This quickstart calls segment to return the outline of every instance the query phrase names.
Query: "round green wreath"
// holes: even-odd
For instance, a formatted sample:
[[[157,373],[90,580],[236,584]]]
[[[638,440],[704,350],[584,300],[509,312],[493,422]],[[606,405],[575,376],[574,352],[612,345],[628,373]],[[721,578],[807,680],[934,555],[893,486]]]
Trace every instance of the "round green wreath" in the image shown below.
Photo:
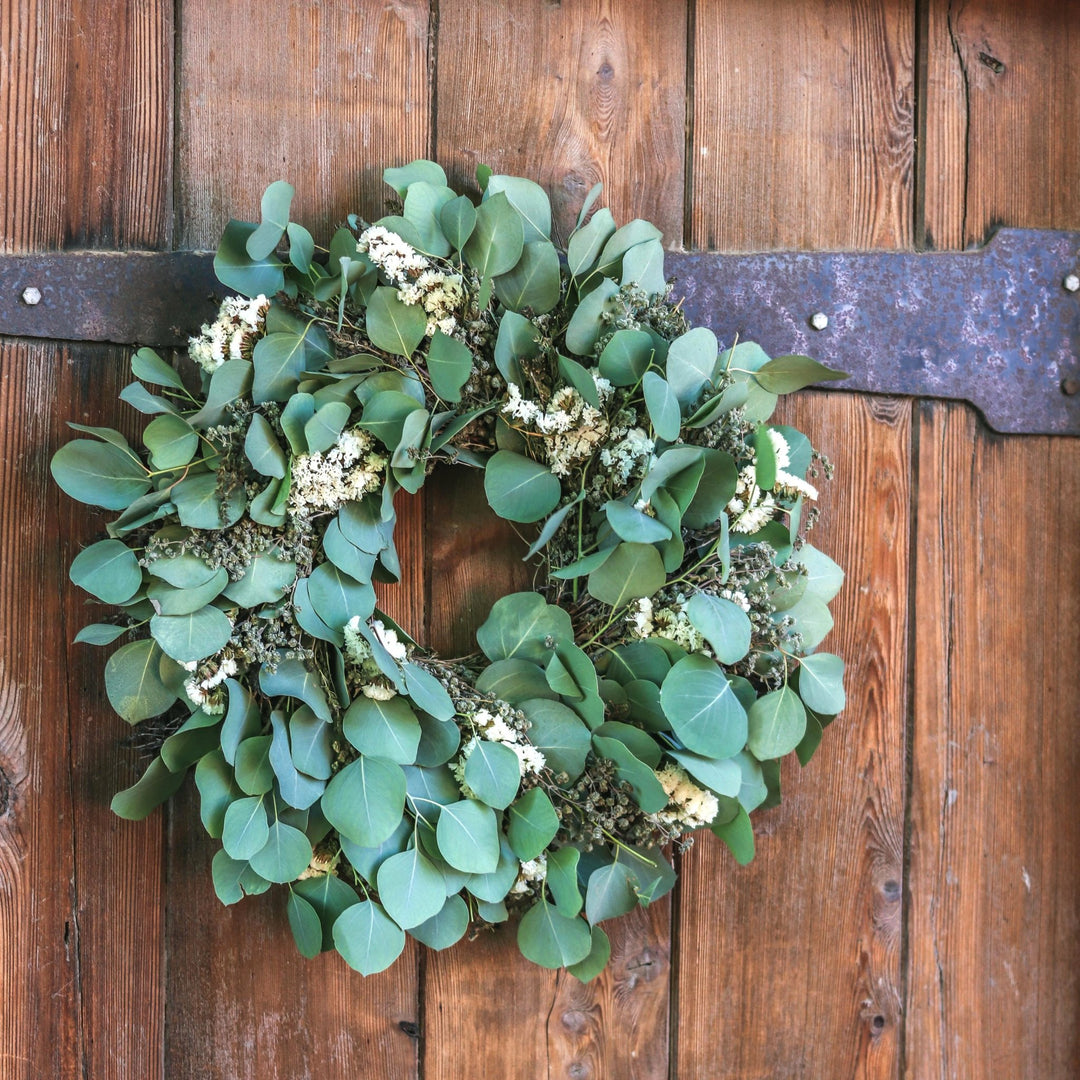
[[[664,895],[676,879],[663,847],[708,827],[745,863],[754,854],[749,812],[779,799],[779,759],[794,750],[805,764],[844,700],[841,659],[814,650],[832,625],[827,605],[843,581],[838,565],[805,541],[820,461],[800,431],[767,423],[779,395],[838,374],[805,357],[770,358],[750,342],[721,349],[709,328],[689,328],[665,281],[660,231],[640,219],[619,228],[592,191],[563,252],[551,240],[550,202],[535,182],[480,170],[481,201],[453,192],[438,164],[418,160],[384,174],[397,196],[395,213],[371,225],[351,215],[323,250],[289,215],[293,189],[279,180],[263,194],[261,224],[229,222],[214,261],[219,280],[236,293],[190,343],[185,376],[149,349],[137,351],[122,399],[146,415],[146,461],[116,430],[70,425],[93,438],[70,441],[52,459],[53,478],[70,497],[121,514],[72,563],[70,579],[119,613],[80,631],[77,640],[102,646],[129,637],[105,665],[108,700],[156,753],[143,778],[112,801],[118,815],[140,819],[173,793],[193,765],[205,830],[222,843],[211,872],[222,903],[286,883],[288,922],[306,957],[333,948],[365,975],[387,968],[403,950],[406,931],[433,949],[455,944],[471,926],[519,916],[518,945],[530,961],[592,979],[611,953],[600,923]],[[378,610],[372,582],[397,580],[394,493],[417,491],[437,461],[483,467],[487,501],[502,519],[540,526],[526,558],[539,561],[538,590],[501,597],[476,635],[482,656],[440,661]]]

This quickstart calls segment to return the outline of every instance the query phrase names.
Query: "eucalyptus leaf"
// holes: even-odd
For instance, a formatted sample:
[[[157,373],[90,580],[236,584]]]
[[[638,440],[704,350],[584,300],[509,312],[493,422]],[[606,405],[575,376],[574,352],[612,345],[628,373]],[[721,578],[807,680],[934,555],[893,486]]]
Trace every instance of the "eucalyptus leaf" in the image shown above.
[[[380,286],[375,289],[366,309],[366,329],[372,343],[378,348],[393,355],[398,355],[407,359],[411,357],[425,336],[427,317],[422,306],[418,304],[406,305],[400,301],[398,289],[386,286]]]
[[[246,238],[245,247],[249,258],[255,261],[262,260],[273,253],[284,235],[289,222],[289,211],[295,192],[293,186],[284,181],[279,180],[271,183],[264,191],[261,201],[262,223]]]
[[[108,443],[77,439],[66,444],[55,453],[50,464],[51,473],[58,486],[67,494],[78,501],[112,510],[122,510],[151,488],[151,482],[146,470],[133,454]]]
[[[748,711],[748,730],[747,749],[761,761],[782,757],[796,748],[803,738],[806,728],[806,713],[802,703],[794,691],[788,687],[784,686],[757,699]]]
[[[831,369],[808,357],[799,355],[785,355],[773,359],[762,365],[754,374],[754,378],[761,387],[774,394],[784,394],[793,392],[818,382],[842,380],[850,377],[847,373]]]
[[[659,552],[651,544],[623,542],[619,544],[608,559],[588,576],[588,590],[591,596],[617,610],[632,600],[651,596],[665,585],[667,577]]]
[[[475,800],[465,799],[442,807],[436,828],[439,851],[451,866],[468,873],[483,874],[493,872],[498,864],[499,850],[498,828],[496,816],[492,809]]]
[[[366,900],[346,908],[333,925],[333,939],[337,950],[349,966],[365,975],[375,974],[388,968],[404,949],[405,935],[378,903]]]
[[[142,820],[154,809],[173,795],[179,788],[185,776],[185,772],[172,773],[168,770],[160,757],[156,757],[136,784],[116,794],[111,801],[110,807],[117,816],[130,820]]]
[[[251,298],[261,295],[274,296],[284,288],[284,266],[271,251],[261,258],[254,258],[247,252],[247,241],[257,230],[258,226],[245,222],[231,220],[226,227],[219,243],[213,264],[216,277],[226,287]]]
[[[165,712],[176,699],[175,693],[164,684],[159,673],[161,650],[154,640],[142,639],[122,646],[109,658],[104,673],[106,692],[113,709],[131,725]]]
[[[714,661],[694,653],[677,662],[666,675],[661,691],[661,704],[674,730],[687,749],[714,758],[729,758],[745,746],[747,735],[747,712],[737,698],[723,672]]]
[[[820,714],[831,716],[840,712],[845,708],[846,700],[843,684],[843,661],[833,654],[818,653],[800,658],[798,681],[798,694],[807,707]]]
[[[551,969],[571,966],[584,960],[591,952],[592,940],[588,924],[583,919],[567,917],[543,897],[524,915],[519,924],[517,939],[520,950],[527,959],[543,967]]]
[[[131,599],[142,585],[142,571],[135,553],[119,540],[108,539],[97,542],[80,552],[73,561],[69,571],[71,581],[107,604],[121,604]]]
[[[326,819],[342,834],[361,846],[372,847],[381,843],[390,836],[401,821],[405,797],[405,777],[399,765],[379,758],[360,756],[333,776],[322,799],[321,806]]]
[[[523,219],[514,208],[504,192],[498,192],[483,201],[477,210],[475,226],[462,250],[465,259],[483,280],[511,271],[521,257],[525,238]]]

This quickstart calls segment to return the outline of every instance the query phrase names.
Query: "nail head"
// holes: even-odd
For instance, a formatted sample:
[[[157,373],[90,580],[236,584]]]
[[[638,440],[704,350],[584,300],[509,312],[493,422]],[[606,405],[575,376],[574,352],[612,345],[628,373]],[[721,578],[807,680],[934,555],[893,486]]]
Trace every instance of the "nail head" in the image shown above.
[[[22,294],[23,301],[29,306],[34,306],[40,303],[42,297],[39,289],[32,286],[25,288]]]
[[[1080,276],[1074,273],[1067,275],[1063,281],[1063,285],[1066,290],[1072,292],[1080,291]]]
[[[812,315],[810,319],[810,324],[812,328],[819,331],[825,329],[828,325],[828,318],[823,312],[817,312]]]

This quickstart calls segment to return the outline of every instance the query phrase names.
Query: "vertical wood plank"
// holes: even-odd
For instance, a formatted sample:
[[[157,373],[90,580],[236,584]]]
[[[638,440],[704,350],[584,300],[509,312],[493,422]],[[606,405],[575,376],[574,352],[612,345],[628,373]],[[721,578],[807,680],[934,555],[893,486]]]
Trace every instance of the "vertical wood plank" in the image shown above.
[[[910,969],[907,998],[906,1077],[1067,1077],[1080,1067],[1076,892],[1080,886],[1080,831],[1066,807],[1080,769],[1074,696],[1061,668],[1060,635],[1080,623],[1077,443],[1070,439],[995,437],[962,408],[927,403],[918,410],[919,480],[916,556],[918,622],[914,639],[914,712],[910,884]],[[1080,210],[1073,195],[1080,177],[1080,117],[1075,108],[1080,81],[1074,58],[1080,32],[1072,4],[983,0],[957,5],[934,1],[928,7],[927,31],[925,241],[942,248],[981,242],[995,224],[1080,229]]]
[[[297,190],[291,214],[317,234],[326,234],[351,211],[380,217],[390,190],[382,182],[382,169],[429,154],[431,116],[429,98],[428,28],[429,6],[426,0],[313,4],[306,0],[290,0],[271,9],[248,0],[225,4],[201,0],[181,0],[177,126],[177,229],[181,247],[215,246],[229,217],[258,220],[260,193],[274,179],[288,179]]]
[[[693,126],[689,162],[692,195],[688,241],[695,248],[727,250],[910,247],[912,209],[914,0],[841,0],[835,3],[793,4],[785,0],[729,0],[723,4],[697,3],[693,50]]]
[[[538,180],[551,195],[557,227],[565,241],[585,195],[597,179],[605,183],[605,201],[620,222],[639,215],[657,222],[670,246],[682,242],[686,7],[672,0],[650,6],[616,5],[604,0],[562,5],[520,0],[507,4],[484,0],[475,6],[451,5],[441,9],[437,58],[437,154],[457,183],[469,183],[478,163]],[[425,1080],[451,1080],[474,1071],[479,1061],[488,1075],[524,1080],[542,1076],[665,1077],[668,1066],[670,900],[613,926],[613,958],[606,973],[585,987],[565,973],[546,972],[525,961],[517,951],[514,926],[502,926],[492,935],[428,957],[424,992],[423,1073]],[[444,653],[475,650],[473,633],[498,595],[532,585],[528,570],[520,561],[524,546],[487,510],[479,479],[456,471],[429,483],[429,638]]]
[[[1080,889],[1080,824],[1069,810],[1080,771],[1080,741],[1072,665],[1062,657],[1080,622],[1080,442],[1063,439],[998,437],[980,429],[970,409],[928,402],[919,409],[919,479],[915,656],[910,937],[911,969],[908,988],[906,1077],[1072,1077],[1080,1063],[1077,893]]]
[[[0,9],[0,243],[6,252],[68,246],[155,247],[168,242],[171,235],[172,93],[172,4],[161,0],[120,0],[105,6],[89,0],[11,0]]]
[[[180,15],[177,186],[177,231],[184,246],[214,246],[228,217],[257,218],[259,193],[272,179],[286,178],[296,186],[293,215],[324,237],[350,210],[378,217],[388,193],[381,180],[383,168],[429,154],[431,121],[428,78],[429,4],[424,0],[376,4],[315,4],[291,0],[268,16],[266,7],[250,2],[219,4],[204,0],[184,0]],[[334,954],[305,962],[291,942],[281,889],[224,910],[213,895],[208,869],[216,844],[200,834],[193,794],[181,796],[171,820],[169,877],[167,1057],[171,1077],[228,1077],[338,1075],[416,1076],[417,1066],[418,949],[413,943],[389,971],[364,979]],[[399,504],[398,542],[410,576],[402,586],[381,593],[388,612],[418,633],[423,619],[421,500]]]
[[[997,224],[1037,228],[1076,228],[1080,218],[1075,194],[1080,186],[1080,68],[1075,61],[1080,44],[1080,24],[1075,5],[1063,0],[969,0],[962,4],[929,0],[926,37],[927,88],[925,98],[926,145],[925,241],[938,248],[957,248],[983,241]]]
[[[458,185],[472,183],[478,163],[536,180],[550,193],[556,226],[565,242],[588,190],[597,182],[605,183],[605,201],[620,224],[637,216],[653,221],[664,233],[666,247],[680,247],[683,229],[686,20],[686,0],[660,0],[648,5],[627,5],[601,0],[561,5],[540,0],[481,0],[473,5],[447,5],[440,13],[438,44],[438,119],[436,137],[439,158]]]
[[[123,351],[93,347],[67,349],[10,342],[1,345],[0,431],[5,442],[0,480],[0,562],[4,611],[0,719],[0,1013],[0,1074],[10,1076],[161,1075],[162,994],[162,819],[126,828],[108,810],[109,797],[132,780],[132,753],[119,745],[125,730],[104,701],[101,651],[68,645],[79,627],[94,617],[66,579],[72,557],[102,529],[100,517],[60,495],[48,472],[49,457],[70,435],[63,420],[117,423],[116,396],[128,367]],[[113,3],[19,1],[0,7],[0,250],[23,251],[72,245],[160,247],[169,241],[172,78],[171,53],[172,5],[154,0]]]
[[[819,753],[805,770],[786,760],[782,806],[753,815],[758,855],[748,867],[739,868],[721,845],[706,834],[682,860],[677,899],[679,928],[677,1074],[680,1078],[811,1077],[896,1077],[899,1047],[901,910],[903,883],[905,680],[910,485],[910,408],[901,401],[819,393],[805,393],[784,404],[783,419],[801,430],[838,465],[836,480],[822,489],[823,516],[811,540],[847,569],[847,581],[832,606],[836,627],[822,647],[844,657],[848,707],[826,731]]]

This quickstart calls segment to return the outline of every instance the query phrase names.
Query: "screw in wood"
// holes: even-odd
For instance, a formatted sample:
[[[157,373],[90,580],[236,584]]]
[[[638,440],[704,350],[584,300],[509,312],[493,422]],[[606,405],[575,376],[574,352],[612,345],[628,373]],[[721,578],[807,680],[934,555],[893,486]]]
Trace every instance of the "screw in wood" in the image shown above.
[[[22,293],[22,300],[29,306],[34,306],[40,303],[42,298],[40,290],[33,286],[27,286]]]

